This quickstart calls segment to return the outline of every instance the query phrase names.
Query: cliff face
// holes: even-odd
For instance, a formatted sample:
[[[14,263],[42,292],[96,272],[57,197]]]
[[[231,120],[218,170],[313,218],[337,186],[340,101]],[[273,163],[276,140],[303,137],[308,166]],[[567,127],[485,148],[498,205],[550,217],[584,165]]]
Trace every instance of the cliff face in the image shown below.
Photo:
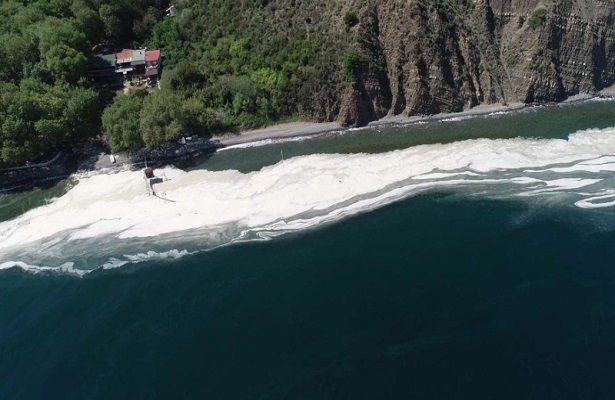
[[[351,38],[348,42],[348,49],[356,49],[362,60],[352,66],[352,80],[342,85],[338,119],[344,124],[361,125],[386,115],[432,113],[458,111],[484,103],[558,101],[579,93],[592,93],[615,83],[615,31],[614,27],[615,5],[612,1],[588,0],[562,0],[551,2],[532,0],[480,0],[420,1],[381,0],[370,2],[356,1],[343,7],[356,13],[358,24],[348,28]]]

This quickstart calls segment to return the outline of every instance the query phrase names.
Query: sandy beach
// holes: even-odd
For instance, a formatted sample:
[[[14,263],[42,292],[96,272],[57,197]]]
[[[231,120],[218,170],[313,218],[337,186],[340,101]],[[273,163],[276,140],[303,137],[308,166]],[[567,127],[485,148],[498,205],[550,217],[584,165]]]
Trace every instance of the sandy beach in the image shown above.
[[[222,146],[228,146],[270,139],[278,139],[305,136],[324,133],[341,130],[350,128],[342,126],[339,122],[326,122],[322,123],[312,122],[293,122],[291,123],[281,124],[255,130],[242,132],[237,134],[226,134],[222,136],[213,138],[212,141]],[[406,116],[400,115],[392,116],[388,116],[376,121],[369,123],[368,127],[387,125],[402,125],[422,121],[434,122],[448,118],[483,115],[499,112],[508,112],[517,110],[529,106],[524,103],[512,103],[507,105],[496,104],[482,105],[458,112],[419,116]]]
[[[337,130],[344,129],[342,125],[337,122],[325,122],[321,123],[315,122],[293,122],[281,124],[255,130],[247,131],[235,134],[226,134],[222,136],[212,138],[212,141],[216,142],[223,146],[227,146],[257,141],[269,139],[275,139],[295,137],[324,133]]]

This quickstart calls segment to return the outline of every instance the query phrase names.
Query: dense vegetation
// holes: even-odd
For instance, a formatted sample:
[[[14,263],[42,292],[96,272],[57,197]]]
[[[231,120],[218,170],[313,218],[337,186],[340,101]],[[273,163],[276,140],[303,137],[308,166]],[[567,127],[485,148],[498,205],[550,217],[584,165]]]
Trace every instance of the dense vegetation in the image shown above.
[[[147,39],[151,29],[161,15],[159,8],[163,6],[158,0],[46,0],[26,1],[8,0],[0,4],[0,165],[21,164],[29,160],[36,161],[53,151],[81,139],[96,136],[100,130],[100,113],[99,96],[93,85],[86,77],[92,45],[104,41],[116,45]]]
[[[332,118],[330,105],[336,103],[339,90],[343,50],[335,46],[346,42],[350,29],[359,22],[356,15],[339,10],[341,32],[331,31],[330,13],[324,13],[325,3],[316,2],[308,7],[281,7],[274,1],[252,0],[203,0],[174,2],[178,13],[173,17],[162,16],[169,0],[6,0],[0,7],[0,164],[10,165],[43,159],[59,147],[104,133],[113,151],[155,146],[182,136],[253,128],[284,119],[307,118],[322,120]],[[161,90],[138,91],[128,95],[101,95],[101,88],[87,78],[92,46],[99,43],[107,43],[117,47],[135,47],[161,48],[164,56]],[[357,60],[351,58],[345,68],[354,68]]]
[[[177,94],[180,100],[202,105],[208,116],[203,119],[206,125],[202,129],[209,132],[252,128],[285,118],[298,117],[324,119],[330,118],[314,107],[316,98],[328,100],[338,92],[337,84],[340,73],[340,51],[331,44],[346,38],[347,32],[333,33],[327,30],[330,21],[322,20],[321,15],[326,3],[314,2],[309,6],[292,7],[262,0],[231,1],[227,0],[207,0],[191,1],[181,0],[175,3],[178,13],[176,17],[165,19],[154,27],[148,47],[161,47],[165,56],[165,68],[162,79],[163,88]],[[357,24],[356,16],[351,15],[348,25]]]

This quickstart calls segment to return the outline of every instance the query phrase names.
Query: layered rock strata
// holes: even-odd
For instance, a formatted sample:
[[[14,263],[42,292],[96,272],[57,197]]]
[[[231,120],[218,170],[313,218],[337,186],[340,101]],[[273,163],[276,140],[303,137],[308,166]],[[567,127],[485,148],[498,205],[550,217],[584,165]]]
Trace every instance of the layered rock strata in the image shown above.
[[[410,115],[460,111],[481,104],[499,103],[560,101],[578,93],[594,93],[615,83],[615,31],[614,27],[615,5],[612,1],[589,0],[564,0],[547,2],[535,0],[413,1],[386,0],[375,2],[355,2],[359,24],[350,29],[354,37],[348,47],[362,56],[360,62],[353,66],[351,80],[344,85],[340,101],[338,120],[346,125],[363,125],[372,120],[389,115]]]

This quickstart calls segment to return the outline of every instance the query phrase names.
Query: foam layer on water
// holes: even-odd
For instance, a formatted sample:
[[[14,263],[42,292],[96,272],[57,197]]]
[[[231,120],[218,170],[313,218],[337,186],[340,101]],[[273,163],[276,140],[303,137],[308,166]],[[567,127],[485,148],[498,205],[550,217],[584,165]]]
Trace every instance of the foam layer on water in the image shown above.
[[[570,203],[582,208],[614,206],[607,191],[612,187],[611,176],[615,168],[615,129],[581,131],[570,136],[568,140],[508,139],[481,139],[445,144],[424,145],[382,154],[325,155],[319,154],[293,158],[248,174],[232,170],[216,172],[201,170],[187,172],[170,167],[157,171],[157,175],[165,175],[168,180],[154,186],[159,197],[149,196],[141,171],[127,171],[114,174],[82,177],[79,183],[64,195],[11,221],[0,223],[0,255],[24,253],[31,246],[44,244],[49,251],[61,254],[64,247],[105,238],[107,244],[133,238],[162,237],[187,231],[207,230],[209,236],[201,245],[205,248],[254,237],[272,237],[282,232],[302,229],[371,209],[434,187],[470,187],[486,196],[546,196],[556,192],[575,196]],[[112,267],[136,261],[119,254],[99,266]],[[230,227],[236,227],[237,235],[221,234]]]

